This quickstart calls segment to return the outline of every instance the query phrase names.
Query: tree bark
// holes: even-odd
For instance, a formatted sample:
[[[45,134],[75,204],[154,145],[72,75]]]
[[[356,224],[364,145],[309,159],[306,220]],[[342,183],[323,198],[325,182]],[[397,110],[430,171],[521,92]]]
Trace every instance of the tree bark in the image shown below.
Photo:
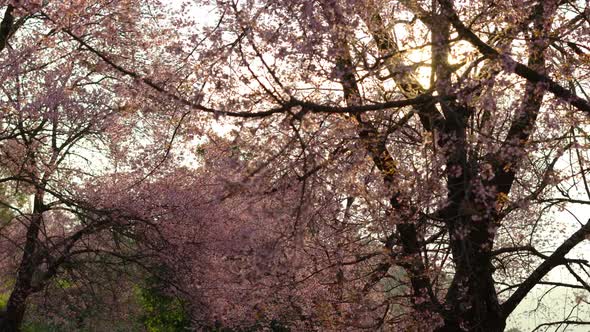
[[[468,233],[465,237],[459,237],[451,241],[454,262],[456,266],[453,281],[448,291],[445,302],[448,310],[443,315],[445,323],[438,331],[503,331],[506,323],[497,295],[493,278],[494,267],[491,262],[491,239],[488,227],[492,220],[474,222],[469,216],[459,221],[453,221],[451,225],[461,222],[463,229],[458,231]],[[451,232],[456,231],[451,227]]]
[[[20,330],[26,308],[26,301],[28,297],[33,291],[33,276],[37,268],[38,244],[38,236],[41,228],[42,220],[42,214],[44,210],[43,200],[44,194],[43,190],[39,189],[35,195],[33,210],[30,223],[27,229],[26,238],[23,255],[19,267],[17,274],[14,288],[9,298],[6,310],[2,318],[0,318],[0,332],[15,332]]]
[[[12,5],[8,5],[5,11],[4,16],[0,24],[0,52],[3,51],[7,44],[10,35],[13,29],[14,22],[14,18],[13,14],[14,8]]]
[[[11,294],[6,310],[3,314],[3,317],[0,318],[0,332],[16,332],[20,331],[24,315],[26,308],[26,299],[29,295],[27,291],[23,289],[19,290],[15,290]]]

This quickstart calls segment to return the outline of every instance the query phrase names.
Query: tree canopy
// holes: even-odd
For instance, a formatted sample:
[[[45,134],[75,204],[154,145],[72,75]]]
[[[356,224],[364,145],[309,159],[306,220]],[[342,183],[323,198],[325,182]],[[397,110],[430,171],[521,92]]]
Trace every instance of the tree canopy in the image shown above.
[[[145,330],[168,330],[385,331],[504,331],[516,308],[542,288],[538,303],[554,307],[549,292],[569,289],[569,314],[539,322],[536,330],[590,324],[590,266],[585,255],[575,253],[590,237],[590,223],[582,208],[590,203],[589,171],[590,149],[590,4],[580,0],[469,0],[242,0],[133,0],[33,1],[0,1],[3,16],[0,25],[0,288],[7,296],[0,318],[0,331],[19,331],[34,314],[81,331],[93,317],[106,317],[97,328],[106,331],[144,310]],[[562,271],[570,278],[556,279],[552,271]]]

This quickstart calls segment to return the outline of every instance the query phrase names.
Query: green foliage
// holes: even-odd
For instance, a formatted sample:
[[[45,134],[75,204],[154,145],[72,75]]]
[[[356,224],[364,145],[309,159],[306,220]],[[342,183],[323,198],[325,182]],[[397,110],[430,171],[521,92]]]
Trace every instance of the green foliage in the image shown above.
[[[4,310],[6,307],[10,294],[9,292],[2,292],[4,293],[0,293],[0,310]]]
[[[282,332],[290,332],[291,330],[287,327],[286,327],[281,323],[273,319],[270,323],[262,324],[264,323],[259,323],[249,328],[237,329],[233,329],[221,327],[221,325],[217,325],[217,326],[206,331],[213,332],[257,332],[261,331]]]
[[[35,321],[31,322],[25,322],[22,327],[21,330],[23,332],[66,332],[67,330],[62,327],[53,324],[42,322]]]
[[[6,307],[14,284],[14,280],[10,279],[11,280],[0,280],[0,311],[4,310]]]
[[[139,301],[144,313],[141,318],[148,332],[168,332],[187,331],[190,326],[190,321],[187,314],[184,309],[182,301],[177,298],[164,294],[156,283],[152,282],[147,287],[138,289]]]
[[[291,330],[284,326],[280,323],[276,321],[272,321],[270,325],[270,328],[272,332],[288,332]]]
[[[55,282],[59,287],[59,288],[63,289],[67,289],[73,286],[73,283],[67,279],[63,278],[59,278],[55,280]]]

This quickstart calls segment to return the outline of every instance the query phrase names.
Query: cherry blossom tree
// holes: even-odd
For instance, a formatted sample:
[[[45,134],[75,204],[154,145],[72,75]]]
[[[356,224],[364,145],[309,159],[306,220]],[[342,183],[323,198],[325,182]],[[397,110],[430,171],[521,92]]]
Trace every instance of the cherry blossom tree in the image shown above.
[[[276,322],[294,330],[366,330],[503,331],[513,311],[535,287],[546,285],[577,290],[576,307],[586,306],[590,267],[584,257],[573,257],[570,252],[590,235],[590,223],[564,224],[556,221],[552,212],[590,203],[587,181],[588,139],[588,37],[590,7],[584,1],[473,1],[357,0],[227,1],[180,1],[175,9],[152,1],[85,1],[69,5],[16,1],[7,3],[0,30],[5,62],[3,160],[6,181],[34,196],[33,208],[7,224],[4,238],[21,245],[9,250],[18,272],[5,320],[8,332],[17,327],[28,295],[44,287],[76,253],[108,252],[115,257],[127,257],[138,250],[174,272],[166,276],[174,286],[169,291],[188,300],[196,329],[224,325],[244,328]],[[105,150],[107,170],[100,177],[64,155],[79,155],[89,145]],[[134,239],[132,248],[122,249],[112,237],[115,232]],[[551,280],[550,271],[562,268],[576,281]],[[563,319],[569,324],[584,324],[582,315]],[[87,80],[94,82],[91,89],[78,86]]]
[[[89,56],[89,49],[81,44],[82,38],[99,41],[100,46],[108,49],[120,63],[133,64],[136,69],[151,61],[148,55],[142,56],[137,52],[148,38],[152,43],[159,40],[149,33],[154,26],[149,21],[156,12],[146,13],[152,3],[132,1],[112,2],[102,1],[53,2],[25,1],[3,1],[4,14],[0,28],[0,74],[2,78],[0,134],[2,196],[0,202],[3,209],[11,212],[0,225],[0,238],[2,273],[2,287],[9,295],[6,306],[0,314],[0,331],[17,331],[22,324],[27,304],[40,296],[53,299],[53,307],[60,307],[56,293],[67,288],[69,292],[85,290],[86,295],[103,281],[113,283],[111,276],[131,271],[142,255],[134,250],[134,243],[140,235],[133,232],[135,225],[148,221],[139,212],[121,209],[117,204],[117,197],[121,191],[132,192],[134,185],[156,169],[166,151],[177,117],[147,95],[138,92],[141,87],[102,60]],[[124,178],[127,188],[117,186],[118,178]],[[103,275],[97,276],[98,265],[102,266]],[[117,286],[126,285],[120,279]]]
[[[534,287],[545,284],[588,291],[588,261],[566,255],[589,236],[590,224],[560,225],[552,217],[551,211],[589,202],[586,185],[586,126],[590,104],[586,96],[588,8],[583,2],[557,1],[472,2],[468,5],[449,1],[270,1],[218,1],[205,9],[217,14],[218,21],[194,34],[199,43],[190,48],[202,97],[196,102],[170,92],[168,96],[202,115],[211,112],[234,130],[203,149],[227,152],[222,162],[204,163],[205,177],[189,187],[198,193],[196,202],[180,204],[199,208],[165,224],[178,248],[171,251],[170,264],[192,272],[181,276],[194,298],[204,299],[195,306],[198,319],[246,326],[265,319],[283,321],[298,330],[370,330],[503,331],[508,317]],[[577,280],[574,284],[548,279],[548,272],[562,266]],[[583,324],[580,316],[567,322]],[[177,229],[194,229],[191,234]]]

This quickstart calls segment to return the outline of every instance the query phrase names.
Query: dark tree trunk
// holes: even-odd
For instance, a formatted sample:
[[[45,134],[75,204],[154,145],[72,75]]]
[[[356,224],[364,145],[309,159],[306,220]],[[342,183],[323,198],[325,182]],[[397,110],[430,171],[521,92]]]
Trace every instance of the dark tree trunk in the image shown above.
[[[20,291],[16,289],[11,295],[8,302],[6,310],[0,319],[0,332],[16,332],[20,331],[26,307],[26,299],[28,295],[26,291]]]
[[[453,241],[453,253],[456,266],[455,275],[447,294],[445,303],[448,307],[444,313],[445,325],[437,331],[486,331],[495,332],[504,330],[506,323],[497,295],[493,278],[494,269],[491,262],[490,251],[491,246],[486,224],[482,222],[480,227],[472,227],[468,236],[460,241]]]
[[[43,204],[44,191],[38,190],[34,198],[34,204],[33,211],[26,235],[26,240],[22,257],[17,274],[14,288],[9,298],[6,310],[0,320],[0,332],[10,332],[19,331],[22,323],[26,307],[26,301],[28,297],[33,291],[33,276],[37,268],[38,260],[38,236],[43,219],[42,214],[45,208]]]

